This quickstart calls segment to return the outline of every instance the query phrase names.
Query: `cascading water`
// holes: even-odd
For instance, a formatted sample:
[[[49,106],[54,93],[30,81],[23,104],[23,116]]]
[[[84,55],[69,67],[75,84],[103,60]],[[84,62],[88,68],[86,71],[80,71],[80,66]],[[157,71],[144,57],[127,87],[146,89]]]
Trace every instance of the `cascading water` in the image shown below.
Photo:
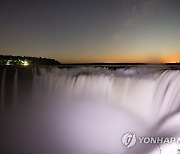
[[[121,69],[114,71],[103,69],[98,68],[96,69],[92,68],[86,69],[86,68],[67,70],[69,69],[62,69],[52,68],[51,70],[47,70],[43,68],[39,68],[40,76],[34,75],[37,77],[35,85],[45,85],[47,90],[46,92],[50,95],[50,93],[59,98],[60,100],[63,97],[69,98],[70,97],[85,97],[88,99],[93,99],[91,98],[99,99],[108,103],[116,103],[135,113],[144,118],[150,123],[156,122],[166,115],[174,112],[179,109],[179,102],[180,98],[179,91],[180,85],[179,81],[180,75],[180,70],[167,70],[153,69],[149,71],[145,71],[141,70],[141,68]],[[143,110],[141,112],[139,109],[140,106]],[[42,88],[37,91],[42,91]]]
[[[169,129],[167,130],[168,121],[172,122],[174,117],[178,117],[179,113],[180,89],[180,70],[172,70],[162,67],[156,67],[156,69],[149,67],[140,67],[122,68],[113,70],[105,68],[82,67],[74,68],[61,68],[54,67],[50,68],[29,68],[29,73],[32,77],[28,81],[31,85],[27,92],[33,98],[25,98],[31,101],[40,102],[39,105],[31,106],[31,112],[26,114],[29,116],[34,108],[46,108],[48,105],[48,114],[51,113],[52,108],[55,108],[52,113],[56,115],[55,120],[58,127],[53,131],[60,135],[62,140],[56,140],[52,147],[57,150],[53,153],[58,153],[59,148],[55,146],[57,143],[62,144],[65,149],[67,154],[73,154],[71,150],[73,149],[74,154],[86,154],[97,152],[110,154],[123,153],[136,153],[134,150],[126,151],[126,149],[121,148],[121,135],[129,131],[135,131],[141,135],[155,135],[159,134],[164,135],[167,133],[173,136],[177,136],[180,132]],[[22,70],[15,69],[13,78],[12,93],[13,100],[9,106],[13,106],[13,103],[20,107],[24,102],[25,99],[18,98],[23,95],[20,83],[23,72]],[[4,106],[6,103],[6,96],[5,94],[6,88],[7,69],[4,68],[1,81],[1,109],[4,113]],[[154,150],[152,149],[142,147],[142,149],[138,153],[147,153]],[[66,104],[65,107],[60,105],[59,109],[57,104]],[[153,152],[159,154],[159,149]],[[59,122],[62,126],[58,125],[57,118]],[[180,123],[176,120],[178,127]],[[24,100],[19,104],[19,100]],[[79,138],[75,142],[74,138]],[[177,145],[173,148],[177,150]],[[43,111],[42,116],[46,115]],[[12,147],[17,148],[14,144]],[[68,149],[67,146],[73,147]]]
[[[18,98],[17,92],[18,86],[17,88],[18,85],[17,84],[18,72],[16,68],[14,78],[13,92],[13,104],[16,104],[17,102],[17,96]]]
[[[3,71],[1,85],[1,109],[3,109],[4,103],[5,89],[5,83],[6,73],[6,69],[3,70]]]

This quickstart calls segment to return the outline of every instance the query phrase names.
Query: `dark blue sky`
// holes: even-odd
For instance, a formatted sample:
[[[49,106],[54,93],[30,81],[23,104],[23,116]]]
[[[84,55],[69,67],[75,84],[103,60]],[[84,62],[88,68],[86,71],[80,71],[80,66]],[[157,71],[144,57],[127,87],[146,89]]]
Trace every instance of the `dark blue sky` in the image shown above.
[[[65,63],[78,62],[163,62],[180,61],[180,51],[180,0],[38,0],[0,0],[0,54],[6,54],[32,56],[48,57],[57,59]]]

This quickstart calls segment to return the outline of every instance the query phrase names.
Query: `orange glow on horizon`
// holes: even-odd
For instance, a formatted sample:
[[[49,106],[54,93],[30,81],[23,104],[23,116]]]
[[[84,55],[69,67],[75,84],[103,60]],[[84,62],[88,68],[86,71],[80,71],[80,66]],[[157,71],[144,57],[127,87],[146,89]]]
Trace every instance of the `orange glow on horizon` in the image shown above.
[[[179,55],[178,54],[175,58],[174,54],[173,57],[168,55],[164,56],[155,57],[140,55],[142,56],[137,56],[121,57],[108,56],[102,57],[95,57],[95,56],[90,58],[86,58],[70,59],[65,59],[60,62],[64,63],[95,63],[179,63],[180,61]]]
[[[170,58],[165,58],[163,62],[164,63],[179,63],[180,62],[179,58],[174,58],[168,57]]]

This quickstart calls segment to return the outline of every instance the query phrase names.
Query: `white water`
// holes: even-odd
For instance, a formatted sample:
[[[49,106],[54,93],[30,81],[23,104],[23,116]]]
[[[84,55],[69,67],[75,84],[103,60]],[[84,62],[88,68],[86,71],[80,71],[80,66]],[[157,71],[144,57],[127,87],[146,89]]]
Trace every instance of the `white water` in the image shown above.
[[[63,143],[64,147],[68,154],[90,154],[98,152],[110,154],[123,153],[137,153],[137,148],[130,150],[123,149],[121,142],[121,135],[129,131],[134,131],[139,135],[169,135],[177,137],[180,133],[180,130],[174,128],[179,128],[180,124],[179,116],[180,94],[180,70],[162,70],[162,68],[142,68],[118,69],[114,71],[104,68],[87,68],[84,67],[76,69],[65,69],[53,68],[49,69],[45,68],[33,68],[33,97],[44,102],[49,102],[47,106],[54,106],[53,102],[61,104],[69,102],[64,107],[57,105],[53,111],[56,116],[52,123],[57,125],[54,131],[56,135],[56,143]],[[178,149],[178,145],[161,145],[161,153],[176,154]],[[17,76],[18,72],[16,71],[14,78],[14,97],[17,98]],[[148,153],[149,148],[139,147],[138,148],[138,153]],[[1,84],[1,93],[3,96],[4,90],[4,84]],[[151,153],[160,154],[159,148]],[[6,77],[4,70],[2,81],[3,83]],[[57,152],[60,145],[57,145],[55,152]],[[152,147],[149,145],[151,151],[153,151]],[[61,136],[61,140],[57,136]],[[61,141],[63,135],[63,141]]]
[[[165,116],[174,112],[179,109],[180,93],[180,70],[168,70],[160,71],[160,69],[151,69],[147,70],[140,68],[125,69],[121,69],[114,71],[98,68],[64,69],[60,69],[54,68],[49,71],[43,68],[40,68],[40,76],[35,76],[35,80],[34,84],[37,88],[38,85],[44,85],[47,93],[46,94],[55,96],[59,99],[72,98],[78,98],[82,97],[88,99],[98,99],[103,102],[110,103],[115,103],[132,112],[143,118],[150,125],[157,122]],[[37,90],[42,92],[42,89]]]
[[[6,73],[6,69],[4,69],[2,77],[1,86],[1,108],[2,110],[4,106],[4,102],[5,90],[5,85]]]
[[[18,77],[18,73],[17,69],[15,70],[14,79],[13,92],[13,104],[16,105],[18,100],[17,101],[18,94],[18,90],[17,92],[18,88],[18,84],[17,81]]]

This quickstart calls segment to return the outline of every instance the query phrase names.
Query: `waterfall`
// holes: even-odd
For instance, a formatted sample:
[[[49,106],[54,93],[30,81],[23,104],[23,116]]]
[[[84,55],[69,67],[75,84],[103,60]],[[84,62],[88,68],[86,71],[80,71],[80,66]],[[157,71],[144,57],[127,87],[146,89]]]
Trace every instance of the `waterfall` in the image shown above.
[[[12,93],[13,103],[9,103],[13,106],[28,106],[25,113],[22,113],[22,118],[26,117],[35,120],[39,117],[40,123],[47,120],[45,127],[48,123],[49,130],[53,129],[53,132],[59,134],[65,140],[61,140],[55,135],[57,141],[47,142],[57,150],[62,142],[63,146],[67,141],[67,145],[81,148],[83,144],[84,150],[96,148],[108,153],[109,154],[115,154],[107,151],[112,151],[120,146],[119,135],[125,133],[125,131],[135,131],[141,135],[147,134],[148,135],[164,135],[168,134],[177,137],[180,133],[178,129],[171,129],[171,125],[179,128],[180,124],[178,121],[180,105],[180,71],[161,67],[152,68],[144,67],[117,68],[116,70],[106,68],[94,67],[62,68],[54,67],[50,67],[32,68],[24,69],[14,68],[14,76],[8,76],[7,73],[8,68],[4,69],[2,73],[1,86],[1,109],[3,109],[6,104],[6,88],[7,78],[12,78]],[[31,120],[27,120],[27,124],[25,126],[23,119],[23,124],[26,129],[33,127],[34,125]],[[25,92],[30,94],[31,99],[26,97],[24,99],[18,97],[23,96]],[[79,139],[80,140],[74,141],[72,137],[77,138],[77,134]],[[31,85],[30,91],[26,83]],[[155,153],[156,154],[160,153],[158,148]],[[103,142],[105,146],[101,146],[100,142]],[[51,124],[57,126],[51,128]],[[90,139],[84,142],[84,138]],[[123,147],[121,152],[125,153]],[[173,149],[178,147],[173,145]],[[54,146],[58,143],[60,144],[55,147]],[[26,75],[28,71],[30,75]],[[90,137],[94,135],[94,139]],[[11,145],[16,145],[16,142]],[[118,139],[118,146],[116,143]]]
[[[16,105],[18,100],[18,82],[17,84],[18,80],[18,70],[17,69],[15,70],[14,79],[13,92],[13,104]]]
[[[1,85],[1,109],[5,108],[4,107],[5,97],[5,87],[6,73],[6,69],[3,70]]]
[[[35,86],[40,88],[44,84],[43,88],[37,91],[44,91],[46,88],[46,96],[58,97],[58,99],[75,98],[95,99],[103,102],[110,103],[114,103],[128,110],[141,117],[150,124],[156,123],[157,121],[161,120],[164,116],[174,112],[179,109],[179,102],[180,98],[179,93],[180,84],[179,82],[180,74],[179,70],[169,70],[153,69],[148,72],[143,69],[139,68],[125,69],[119,69],[115,71],[105,69],[97,68],[93,68],[85,69],[87,68],[73,69],[63,69],[53,68],[49,70],[47,69],[39,68],[40,76],[36,76],[36,83],[34,83]],[[141,107],[144,110],[140,110]]]

